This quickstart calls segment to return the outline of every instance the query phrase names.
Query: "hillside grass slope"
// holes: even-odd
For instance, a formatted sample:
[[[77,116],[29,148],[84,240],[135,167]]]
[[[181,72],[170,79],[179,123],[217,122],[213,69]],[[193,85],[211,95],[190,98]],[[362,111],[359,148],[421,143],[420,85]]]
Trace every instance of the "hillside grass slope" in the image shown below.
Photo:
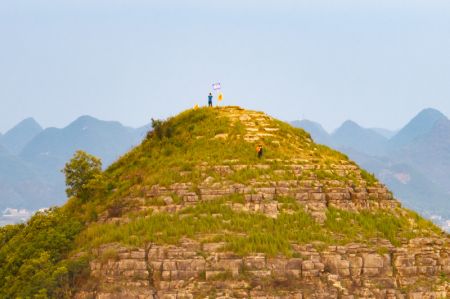
[[[327,246],[355,243],[366,243],[382,252],[386,250],[372,239],[383,239],[393,246],[400,246],[412,238],[422,237],[449,238],[441,230],[415,213],[397,206],[391,209],[375,208],[356,210],[340,208],[327,203],[324,207],[325,217],[320,221],[297,198],[276,194],[270,199],[258,198],[258,206],[276,206],[276,214],[269,214],[261,210],[252,211],[255,199],[239,193],[206,199],[202,189],[229,186],[241,186],[251,193],[258,186],[271,186],[279,182],[313,185],[322,192],[336,188],[352,188],[356,190],[383,187],[374,176],[359,168],[344,155],[325,146],[315,144],[307,133],[259,112],[248,111],[236,107],[190,109],[165,121],[155,121],[153,130],[144,141],[106,169],[98,179],[88,201],[73,197],[62,207],[36,214],[28,223],[0,228],[0,298],[70,298],[78,286],[91,283],[87,271],[89,261],[100,258],[109,259],[115,254],[101,256],[98,249],[106,244],[116,243],[131,247],[142,247],[148,244],[176,244],[187,238],[202,242],[225,242],[224,250],[243,256],[256,253],[263,253],[269,256],[296,256],[292,244],[313,244],[319,251]],[[159,190],[174,190],[178,185],[187,188],[185,196],[172,193],[168,196],[146,196],[155,188]],[[256,145],[263,145],[265,155],[260,159],[256,156]],[[190,197],[200,198],[194,202],[188,201]],[[376,203],[376,197],[367,199]]]

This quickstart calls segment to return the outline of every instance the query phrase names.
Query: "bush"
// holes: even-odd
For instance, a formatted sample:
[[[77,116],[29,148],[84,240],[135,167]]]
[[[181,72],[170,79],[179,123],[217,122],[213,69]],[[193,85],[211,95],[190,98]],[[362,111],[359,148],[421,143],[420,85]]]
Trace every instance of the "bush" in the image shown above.
[[[151,118],[152,124],[153,132],[150,133],[150,136],[154,135],[155,136],[160,140],[164,137],[169,138],[171,138],[173,133],[173,129],[170,125],[170,122],[168,121],[159,120],[155,119]]]
[[[69,261],[63,262],[73,245],[73,240],[83,227],[80,223],[58,209],[52,209],[45,212],[39,212],[32,217],[26,225],[9,226],[1,229],[0,236],[3,244],[0,248],[0,298],[44,298],[48,297],[55,298],[69,298],[68,290],[78,272],[71,266]]]
[[[94,194],[95,191],[101,189],[102,183],[102,171],[101,169],[102,165],[101,160],[83,151],[77,151],[71,160],[67,163],[62,171],[65,175],[65,179],[67,187],[66,192],[69,197],[74,196],[84,201]]]

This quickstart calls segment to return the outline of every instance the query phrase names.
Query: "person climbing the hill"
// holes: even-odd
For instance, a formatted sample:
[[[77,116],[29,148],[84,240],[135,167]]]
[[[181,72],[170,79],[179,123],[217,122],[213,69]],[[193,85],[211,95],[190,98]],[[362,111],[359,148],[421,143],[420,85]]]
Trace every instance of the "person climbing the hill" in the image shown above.
[[[213,97],[212,93],[209,93],[208,98],[208,106],[211,107],[213,106],[212,101]]]
[[[263,149],[262,145],[258,145],[256,149],[258,157],[259,158],[261,158],[263,154]]]

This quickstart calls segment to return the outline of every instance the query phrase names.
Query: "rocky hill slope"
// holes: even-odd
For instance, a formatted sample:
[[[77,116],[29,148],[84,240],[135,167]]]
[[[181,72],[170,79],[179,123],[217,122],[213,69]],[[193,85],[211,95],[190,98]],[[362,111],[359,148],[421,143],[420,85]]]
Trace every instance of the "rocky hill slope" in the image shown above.
[[[35,216],[27,225],[10,227],[0,231],[0,295],[13,297],[38,295],[60,298],[394,298],[444,298],[450,293],[450,284],[447,278],[450,269],[449,236],[416,214],[401,207],[389,191],[372,176],[340,153],[314,143],[306,132],[294,128],[263,113],[245,110],[238,107],[190,110],[157,125],[146,140],[107,169],[95,184],[99,186],[87,201],[72,197],[64,207]],[[258,159],[255,150],[256,145],[263,145],[265,155]],[[33,250],[24,248],[26,243],[35,244]]]
[[[397,198],[406,206],[435,221],[445,229],[450,231],[446,221],[450,219],[450,210],[448,204],[450,197],[450,178],[447,174],[450,168],[450,120],[440,112],[434,109],[429,108],[423,110],[401,129],[390,137],[378,135],[380,130],[363,128],[355,124],[351,126],[348,121],[330,135],[318,124],[311,121],[300,121],[292,122],[293,125],[304,129],[311,134],[315,142],[327,145],[346,154],[364,168],[376,174],[379,179],[390,188]]]

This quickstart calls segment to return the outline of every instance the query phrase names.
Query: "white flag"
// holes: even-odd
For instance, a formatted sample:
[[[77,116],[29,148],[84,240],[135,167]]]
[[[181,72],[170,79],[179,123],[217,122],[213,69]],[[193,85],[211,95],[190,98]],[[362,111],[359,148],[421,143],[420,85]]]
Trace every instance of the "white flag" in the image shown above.
[[[212,85],[214,91],[215,90],[220,90],[221,88],[221,84],[219,83],[215,83]]]

